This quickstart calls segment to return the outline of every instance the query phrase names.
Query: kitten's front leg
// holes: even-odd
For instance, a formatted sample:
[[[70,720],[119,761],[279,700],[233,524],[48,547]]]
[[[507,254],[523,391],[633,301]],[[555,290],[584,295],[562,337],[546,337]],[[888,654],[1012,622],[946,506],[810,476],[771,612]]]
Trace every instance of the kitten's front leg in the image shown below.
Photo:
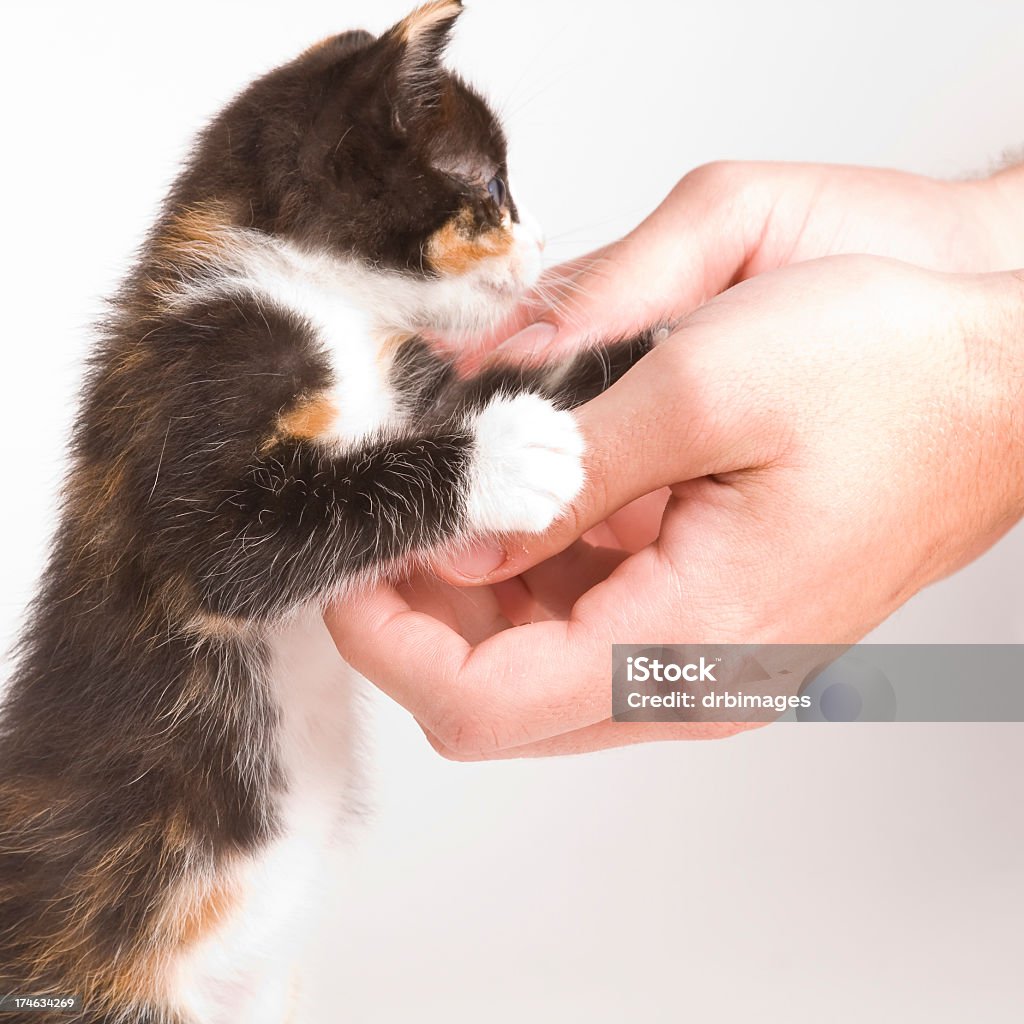
[[[669,333],[665,327],[652,327],[628,338],[586,346],[567,358],[541,363],[496,362],[469,379],[459,381],[449,378],[445,381],[445,389],[436,402],[443,415],[450,416],[457,412],[482,407],[499,395],[511,395],[529,392],[544,396],[560,409],[571,409],[588,402],[613,385],[638,361],[655,347]]]
[[[442,545],[485,532],[537,532],[549,526],[582,487],[582,440],[573,416],[537,394],[498,395],[479,408],[466,409],[450,423],[401,436],[382,438],[341,453],[309,440],[282,441],[264,453],[246,471],[243,482],[228,497],[198,496],[201,507],[187,514],[194,528],[167,534],[180,544],[176,561],[187,565],[204,612],[233,618],[270,619],[309,600],[328,599],[347,580],[390,569]]]
[[[538,394],[528,392],[512,395],[497,394],[472,420],[474,444],[469,470],[469,488],[466,506],[469,528],[475,532],[539,532],[547,528],[577,495],[583,484],[583,440],[572,413],[557,408],[549,399]]]
[[[655,327],[619,341],[588,347],[562,362],[530,366],[498,364],[465,381],[451,383],[439,404],[451,416],[453,410],[472,421],[475,444],[467,509],[472,528],[479,532],[539,532],[547,528],[577,495],[583,484],[583,440],[570,410],[590,400],[615,383],[662,339],[665,329]]]
[[[561,408],[575,408],[593,399],[616,383],[629,369],[669,335],[671,329],[666,325],[656,325],[629,337],[586,347],[564,362],[551,368],[546,391]]]

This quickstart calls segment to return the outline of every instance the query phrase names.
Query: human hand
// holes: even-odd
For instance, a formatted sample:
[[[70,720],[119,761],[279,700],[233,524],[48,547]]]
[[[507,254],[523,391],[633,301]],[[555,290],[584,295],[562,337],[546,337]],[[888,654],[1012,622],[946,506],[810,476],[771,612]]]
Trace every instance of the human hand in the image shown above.
[[[921,587],[966,563],[1005,532],[1024,512],[1024,279],[1021,274],[945,275],[870,257],[834,257],[767,273],[731,289],[685,319],[675,334],[604,394],[577,412],[587,444],[588,485],[565,519],[528,546],[492,547],[492,569],[474,581],[498,585],[478,595],[504,609],[471,638],[396,588],[382,587],[347,602],[328,622],[343,656],[415,715],[439,751],[461,759],[573,752],[658,738],[723,734],[724,725],[614,724],[609,715],[611,642],[855,642]],[[634,499],[670,486],[655,538],[606,550],[575,540]],[[506,621],[522,621],[524,603],[544,607],[549,619],[506,628]],[[448,569],[449,580],[468,582],[473,574]],[[476,566],[486,565],[486,551],[473,554]]]
[[[547,357],[575,347],[588,336],[607,338],[658,322],[677,320],[734,283],[790,264],[835,254],[868,254],[889,257],[943,272],[977,273],[1024,267],[1024,167],[1013,167],[985,179],[949,182],[891,170],[810,164],[722,162],[702,166],[684,177],[663,203],[628,236],[597,252],[553,269],[491,343],[531,324],[539,325],[504,342],[502,357]]]
[[[557,358],[589,339],[627,334],[651,323],[676,321],[730,285],[787,265],[835,254],[863,253],[894,258],[930,269],[966,274],[1024,267],[1024,163],[978,180],[944,181],[893,170],[829,165],[752,162],[717,162],[700,167],[683,178],[662,204],[629,235],[596,253],[553,269],[516,313],[470,358],[480,363],[503,338],[497,359]],[[592,532],[590,539],[634,551],[656,535],[663,502],[649,500],[618,511]]]

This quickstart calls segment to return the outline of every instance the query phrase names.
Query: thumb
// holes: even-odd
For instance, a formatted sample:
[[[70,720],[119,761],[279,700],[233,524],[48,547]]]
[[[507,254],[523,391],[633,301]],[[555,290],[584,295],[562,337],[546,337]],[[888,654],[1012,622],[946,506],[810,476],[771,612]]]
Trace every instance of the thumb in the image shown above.
[[[553,268],[542,277],[531,296],[504,329],[516,332],[494,350],[499,357],[547,358],[579,347],[580,342],[597,334],[604,338],[623,337],[656,323],[677,321],[724,289],[741,273],[760,237],[767,213],[762,192],[736,183],[717,164],[690,172],[649,216],[624,238],[595,252]]]
[[[697,365],[691,366],[685,328],[644,357],[610,389],[574,412],[585,443],[585,483],[580,493],[563,515],[543,534],[482,539],[433,567],[437,576],[459,586],[498,582],[516,575],[566,549],[583,534],[637,498],[667,486],[706,475],[740,468],[749,456],[731,435],[737,424],[736,418],[724,416],[706,387],[697,387]]]

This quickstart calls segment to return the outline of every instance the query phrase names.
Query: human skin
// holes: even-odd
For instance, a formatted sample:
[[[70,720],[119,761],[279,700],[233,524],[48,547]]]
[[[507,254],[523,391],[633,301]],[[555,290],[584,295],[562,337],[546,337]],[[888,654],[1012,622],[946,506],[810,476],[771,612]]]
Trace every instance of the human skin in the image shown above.
[[[544,536],[482,543],[437,571],[451,583],[483,585],[459,592],[427,580],[366,591],[327,619],[347,660],[413,713],[436,748],[447,757],[470,759],[567,753],[654,739],[725,735],[739,727],[702,724],[622,724],[609,721],[611,642],[855,642],[924,585],[958,569],[993,543],[1024,513],[1024,277],[1005,268],[1024,266],[1023,186],[1016,170],[981,182],[941,183],[890,172],[766,165],[714,165],[689,176],[639,229],[578,268],[555,271],[571,282],[543,319],[552,325],[513,338],[500,358],[545,358],[591,333],[603,335],[654,320],[679,320],[673,335],[613,387],[577,414],[587,443],[587,486],[568,514]],[[875,251],[879,256],[820,256],[843,250]]]
[[[684,177],[657,209],[623,240],[554,269],[503,331],[503,336],[538,320],[543,328],[506,341],[504,352],[548,357],[573,348],[589,336],[605,337],[684,316],[732,284],[790,264],[835,254],[866,254],[889,257],[937,271],[976,273],[1024,267],[1024,165],[1013,166],[979,180],[944,181],[893,170],[826,165],[746,162],[721,162],[702,166]]]

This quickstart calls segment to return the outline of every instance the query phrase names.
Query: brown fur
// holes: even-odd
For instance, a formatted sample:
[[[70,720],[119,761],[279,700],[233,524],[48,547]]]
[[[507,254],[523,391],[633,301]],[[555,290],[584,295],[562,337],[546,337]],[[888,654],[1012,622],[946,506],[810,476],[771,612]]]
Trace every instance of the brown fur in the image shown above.
[[[123,490],[125,482],[124,459],[116,459],[104,466],[83,466],[73,476],[68,489],[67,503],[77,511],[82,529],[89,531],[90,536],[81,539],[94,548],[102,535],[108,512],[117,501]]]
[[[27,979],[37,978],[44,983],[54,970],[66,970],[71,964],[85,1004],[94,1012],[119,1005],[146,1003],[158,998],[158,973],[153,968],[154,958],[137,945],[124,948],[116,958],[92,959],[89,938],[108,908],[117,903],[137,880],[138,873],[148,869],[158,848],[168,840],[161,820],[155,818],[137,828],[90,865],[83,867],[69,886],[66,898],[68,906],[62,929],[49,935],[31,951],[28,963],[22,966]],[[50,808],[57,807],[51,795]]]
[[[210,882],[201,882],[193,875],[186,875],[166,899],[154,923],[150,941],[125,960],[120,970],[105,977],[97,976],[97,988],[91,995],[90,1003],[100,1002],[111,1007],[127,1005],[162,1005],[167,999],[166,980],[163,969],[173,956],[201,942],[225,920],[237,904],[238,894],[222,869]],[[202,854],[196,837],[182,815],[176,815],[163,828],[163,862],[195,859]],[[109,875],[122,867],[117,859],[104,867],[104,874]]]

